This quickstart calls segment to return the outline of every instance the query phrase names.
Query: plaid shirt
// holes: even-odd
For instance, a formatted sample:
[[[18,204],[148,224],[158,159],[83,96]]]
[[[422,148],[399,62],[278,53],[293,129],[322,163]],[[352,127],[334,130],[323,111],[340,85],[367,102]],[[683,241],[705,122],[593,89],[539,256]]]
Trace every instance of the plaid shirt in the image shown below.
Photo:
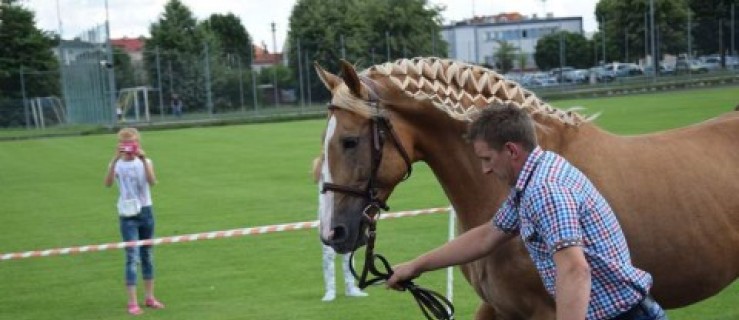
[[[637,304],[650,289],[652,282],[651,275],[632,266],[626,241],[619,224],[610,206],[585,175],[559,155],[543,151],[538,146],[529,156],[510,194],[493,219],[494,225],[505,232],[520,234],[548,292],[554,296],[556,291],[556,267],[552,256],[559,250],[572,246],[581,246],[591,269],[591,291],[587,319],[609,319],[626,311]]]

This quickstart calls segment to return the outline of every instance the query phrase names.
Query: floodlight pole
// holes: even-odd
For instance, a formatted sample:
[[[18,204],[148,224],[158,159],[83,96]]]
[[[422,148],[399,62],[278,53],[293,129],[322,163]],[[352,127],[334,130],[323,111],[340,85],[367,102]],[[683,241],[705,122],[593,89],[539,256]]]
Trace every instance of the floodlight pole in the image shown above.
[[[657,64],[656,49],[655,45],[656,41],[655,34],[654,7],[654,0],[650,0],[650,14],[651,36],[651,47],[652,61],[652,65],[655,71],[654,74],[654,78],[658,77],[658,71],[657,73],[658,68]]]
[[[109,65],[108,72],[109,93],[111,116],[110,118],[111,122],[111,126],[115,124],[117,119],[116,104],[116,88],[114,70],[114,64],[112,48],[110,27],[109,18],[109,11],[108,0],[105,0],[106,26],[107,50],[107,57]]]

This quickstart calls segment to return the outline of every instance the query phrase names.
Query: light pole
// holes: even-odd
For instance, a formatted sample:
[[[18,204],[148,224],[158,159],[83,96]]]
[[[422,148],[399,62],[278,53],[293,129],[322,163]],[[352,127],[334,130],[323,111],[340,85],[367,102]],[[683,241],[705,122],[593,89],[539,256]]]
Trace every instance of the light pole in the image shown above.
[[[109,94],[111,115],[110,120],[111,120],[111,124],[115,124],[117,120],[116,109],[116,89],[114,71],[113,55],[111,43],[109,16],[108,1],[109,0],[105,0],[105,8],[106,20],[105,24],[106,28],[107,48],[107,58],[109,63],[108,74]]]
[[[658,77],[658,72],[655,72],[658,70],[656,52],[655,42],[656,42],[655,36],[654,19],[654,0],[650,0],[650,16],[651,38],[651,47],[652,61],[652,65],[655,71],[654,73],[654,77]]]

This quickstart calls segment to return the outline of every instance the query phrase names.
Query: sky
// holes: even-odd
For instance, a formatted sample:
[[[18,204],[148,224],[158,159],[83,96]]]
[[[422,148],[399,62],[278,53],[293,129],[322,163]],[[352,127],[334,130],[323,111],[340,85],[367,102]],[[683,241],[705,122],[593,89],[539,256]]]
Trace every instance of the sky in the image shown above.
[[[21,0],[23,4],[36,13],[37,26],[41,29],[57,32],[61,29],[63,38],[71,38],[96,25],[104,23],[106,19],[106,1],[108,5],[108,14],[113,38],[148,36],[149,25],[158,20],[167,0]],[[202,20],[214,13],[233,13],[238,16],[256,44],[265,43],[271,51],[274,51],[271,23],[275,22],[277,52],[281,51],[282,44],[287,36],[288,20],[296,0],[180,0],[190,8],[197,19]],[[445,24],[478,15],[492,15],[504,12],[517,12],[530,16],[535,13],[540,17],[550,12],[556,17],[564,17],[579,16],[583,17],[583,27],[586,32],[594,31],[597,27],[594,16],[596,0],[486,0],[428,0],[432,4],[445,5],[446,9],[442,14]]]

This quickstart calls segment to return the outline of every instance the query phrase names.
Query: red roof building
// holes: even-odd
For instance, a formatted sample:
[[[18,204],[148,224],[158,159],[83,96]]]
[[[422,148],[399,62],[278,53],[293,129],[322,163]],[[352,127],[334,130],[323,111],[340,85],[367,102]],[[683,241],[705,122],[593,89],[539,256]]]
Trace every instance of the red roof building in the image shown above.
[[[139,64],[143,62],[143,54],[145,42],[143,37],[137,38],[129,38],[125,37],[118,39],[111,39],[111,45],[115,47],[119,48],[128,54],[131,59],[132,63]]]
[[[254,58],[252,63],[252,67],[256,70],[260,70],[262,68],[282,64],[283,54],[281,53],[270,53],[265,47],[253,46],[254,54]]]

